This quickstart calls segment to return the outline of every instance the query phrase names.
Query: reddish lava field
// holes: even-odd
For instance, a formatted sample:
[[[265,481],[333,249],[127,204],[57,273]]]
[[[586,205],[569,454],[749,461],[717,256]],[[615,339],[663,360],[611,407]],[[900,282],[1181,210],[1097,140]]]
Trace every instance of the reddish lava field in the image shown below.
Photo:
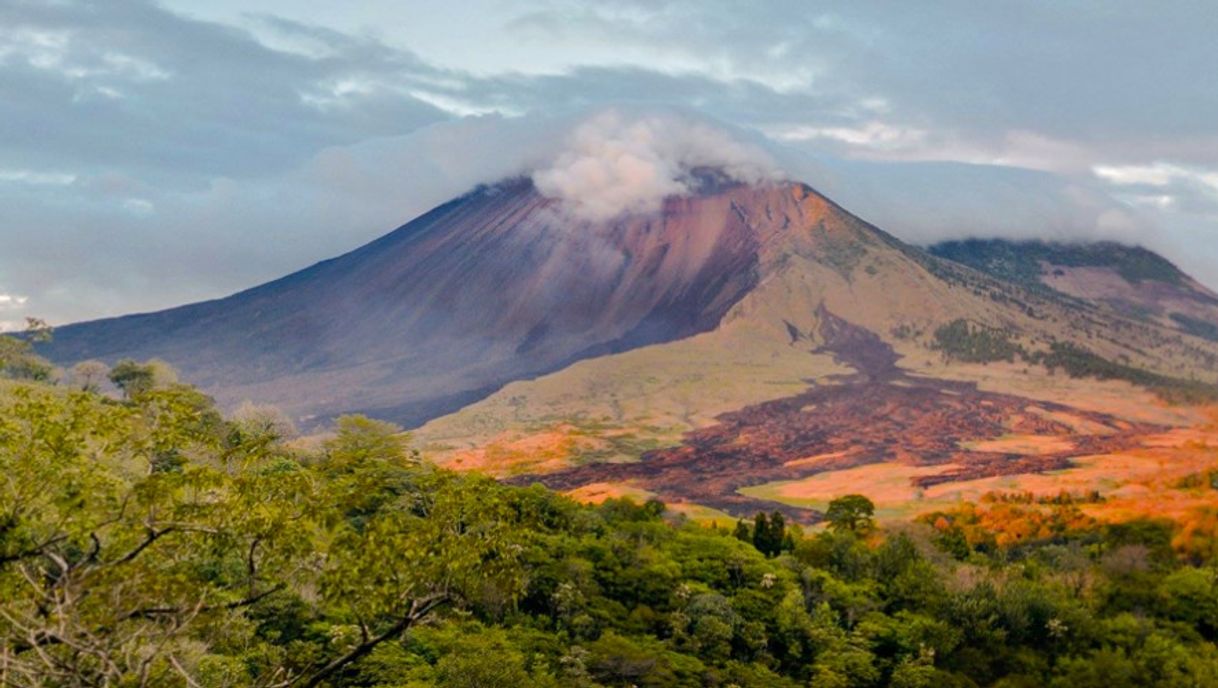
[[[822,307],[820,314],[821,349],[857,372],[812,386],[798,395],[772,400],[720,415],[715,425],[687,433],[679,446],[647,452],[638,463],[589,464],[546,475],[517,477],[510,482],[521,484],[539,482],[556,490],[570,490],[593,483],[630,483],[667,501],[696,503],[743,517],[760,510],[779,511],[805,524],[819,520],[819,512],[738,494],[740,488],[806,477],[823,472],[894,460],[917,466],[952,465],[957,468],[914,479],[919,486],[1002,475],[1032,473],[1067,468],[1071,457],[1121,451],[1139,446],[1144,436],[1166,430],[1160,426],[1123,420],[1109,415],[1013,395],[981,391],[974,384],[911,375],[897,366],[899,356],[874,333],[835,316]],[[1063,439],[1058,449],[1032,455],[964,449],[961,444],[1016,434]],[[1061,419],[1064,415],[1083,422],[1099,432],[1084,433]]]

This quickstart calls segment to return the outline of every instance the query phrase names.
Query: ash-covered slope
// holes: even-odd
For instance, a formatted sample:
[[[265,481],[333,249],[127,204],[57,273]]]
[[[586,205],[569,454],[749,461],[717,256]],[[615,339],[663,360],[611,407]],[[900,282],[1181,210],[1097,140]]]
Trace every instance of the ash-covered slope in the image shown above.
[[[509,381],[554,370],[581,358],[687,336],[714,327],[726,311],[757,283],[757,253],[767,237],[747,221],[743,209],[771,207],[766,198],[784,192],[778,187],[752,187],[706,178],[701,194],[667,199],[660,214],[593,224],[568,217],[557,203],[542,197],[526,179],[479,189],[430,212],[358,250],[230,297],[157,312],[61,327],[43,353],[64,365],[82,359],[163,358],[179,368],[185,377],[228,403],[249,399],[277,403],[302,419],[358,411],[413,424],[468,403]]]

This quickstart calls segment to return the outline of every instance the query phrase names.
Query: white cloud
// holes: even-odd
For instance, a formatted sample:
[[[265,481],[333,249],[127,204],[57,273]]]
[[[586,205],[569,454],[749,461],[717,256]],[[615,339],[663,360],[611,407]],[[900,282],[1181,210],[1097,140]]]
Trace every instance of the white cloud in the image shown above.
[[[155,209],[154,204],[146,199],[136,198],[129,198],[124,200],[122,204],[125,209],[134,214],[139,215],[147,215],[152,213]]]
[[[160,81],[172,77],[170,72],[149,60],[118,52],[109,52],[102,55],[101,62],[103,67],[93,71],[97,73],[122,75],[136,80],[147,81]]]
[[[31,67],[55,73],[72,80],[102,77],[118,77],[135,81],[160,81],[170,78],[170,72],[149,59],[114,50],[106,50],[99,53],[86,48],[81,49],[73,43],[73,32],[64,30],[46,30],[27,27],[0,28],[0,64],[16,60],[22,60]]]
[[[1180,169],[1170,165],[1157,164],[1148,166],[1111,166],[1097,165],[1093,167],[1094,173],[1099,177],[1112,183],[1124,185],[1141,184],[1156,186],[1164,186],[1170,183]]]
[[[0,293],[0,316],[13,313],[23,311],[27,302],[27,297],[6,293]],[[0,332],[4,332],[17,331],[25,329],[25,322],[20,319],[7,319],[0,317]]]
[[[0,63],[8,62],[14,58],[22,58],[31,66],[41,69],[49,69],[61,65],[67,52],[70,36],[69,31],[57,30],[41,30],[24,27],[0,28]]]
[[[358,100],[358,96],[366,96],[376,91],[377,85],[366,79],[361,79],[346,77],[318,85],[314,90],[300,94],[301,101],[305,104],[323,111],[333,108],[342,107],[349,107]]]
[[[5,293],[0,293],[0,310],[15,310],[24,307],[28,299],[28,297]]]
[[[25,169],[6,169],[0,168],[0,183],[21,183],[35,185],[44,185],[63,186],[72,184],[78,178],[74,174],[51,172],[42,172]]]
[[[1133,165],[1115,166],[1097,165],[1092,168],[1095,175],[1111,183],[1121,185],[1144,185],[1158,187],[1165,187],[1177,182],[1192,182],[1218,193],[1218,172],[1196,168],[1186,167],[1163,162],[1156,162],[1150,165]]]
[[[912,244],[928,244],[943,240],[973,237],[990,237],[1071,241],[1113,240],[1162,247],[1150,221],[1142,213],[1115,200],[1094,184],[1080,183],[1053,173],[995,165],[946,162],[899,162],[821,157],[822,172],[788,162],[790,170],[853,213]]]
[[[871,148],[894,148],[911,146],[920,143],[926,138],[927,132],[916,128],[896,126],[876,121],[872,121],[861,125],[852,127],[828,127],[801,125],[768,128],[766,132],[778,140],[789,141],[806,141],[818,139],[826,139]]]
[[[1159,210],[1168,210],[1173,208],[1178,202],[1175,196],[1168,194],[1149,194],[1129,193],[1127,194],[1117,194],[1116,197],[1125,202],[1133,206],[1144,206]]]
[[[727,131],[700,120],[674,113],[648,114],[629,114],[617,109],[610,109],[593,115],[579,125],[566,137],[564,149],[548,164],[532,172],[532,177],[539,191],[545,196],[559,199],[577,217],[590,220],[605,220],[621,214],[656,211],[665,197],[690,192],[693,182],[692,172],[700,168],[716,168],[737,182],[756,183],[784,176],[771,156],[761,148],[737,139]]]

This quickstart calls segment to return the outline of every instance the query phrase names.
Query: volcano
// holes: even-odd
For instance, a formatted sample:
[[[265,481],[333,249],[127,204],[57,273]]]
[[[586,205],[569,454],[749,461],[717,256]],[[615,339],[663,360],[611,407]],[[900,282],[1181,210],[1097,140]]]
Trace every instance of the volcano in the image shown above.
[[[581,360],[677,340],[716,329],[733,314],[750,313],[755,327],[795,341],[815,338],[817,309],[825,305],[851,322],[883,332],[895,328],[924,331],[952,318],[966,318],[1026,332],[1043,330],[1046,319],[1059,324],[1096,317],[1078,300],[1059,299],[908,246],[850,214],[804,184],[789,182],[747,185],[705,171],[692,194],[667,198],[658,213],[631,215],[600,223],[580,220],[522,178],[484,186],[431,211],[355,251],[226,298],[155,312],[60,327],[43,352],[57,362],[161,358],[176,366],[186,378],[229,405],[246,399],[277,404],[304,422],[322,422],[339,413],[359,412],[415,426],[484,398],[510,382],[552,373]],[[1170,354],[1150,353],[1150,365],[1172,365]],[[1113,343],[1127,347],[1139,338],[1126,333]]]
[[[920,493],[955,485],[1070,468],[1079,453],[1130,452],[1188,418],[1165,404],[1218,401],[1218,299],[1158,256],[1134,247],[967,242],[924,249],[905,244],[799,182],[739,183],[704,170],[686,194],[667,197],[657,211],[586,221],[523,178],[477,188],[350,253],[227,298],[167,310],[62,327],[42,350],[57,362],[160,358],[229,406],[245,400],[277,404],[306,425],[325,425],[334,415],[358,412],[411,426],[424,453],[444,465],[601,497],[626,491],[735,515],[773,508],[805,522],[819,517],[802,495],[810,480],[880,467]]]
[[[597,223],[576,221],[522,178],[484,187],[439,207],[360,249],[227,298],[150,313],[60,327],[44,354],[59,362],[160,358],[176,366],[188,379],[227,403],[248,399],[276,403],[302,419],[319,419],[346,412],[360,412],[413,425],[476,400],[510,381],[549,372],[584,358],[677,339],[714,328],[730,308],[760,282],[762,249],[795,226],[860,223],[801,185],[749,187],[706,175],[697,194],[667,199],[658,214]]]

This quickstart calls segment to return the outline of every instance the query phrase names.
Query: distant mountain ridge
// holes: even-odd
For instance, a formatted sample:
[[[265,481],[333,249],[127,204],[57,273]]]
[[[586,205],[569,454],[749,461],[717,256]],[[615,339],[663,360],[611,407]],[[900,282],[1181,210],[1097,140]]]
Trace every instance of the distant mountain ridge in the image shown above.
[[[1023,283],[1037,283],[1044,272],[1042,264],[1076,267],[1109,267],[1114,269],[1125,279],[1133,283],[1144,281],[1156,281],[1172,284],[1182,284],[1189,279],[1174,264],[1148,249],[1107,241],[1083,243],[1032,240],[974,239],[939,242],[928,249],[932,254],[967,264],[1001,278]]]
[[[935,244],[927,249],[931,254],[958,262],[999,278],[1034,289],[1048,289],[1062,295],[1104,305],[1133,318],[1153,322],[1213,341],[1218,341],[1218,295],[1187,275],[1165,258],[1145,248],[1112,242],[1072,243],[994,239],[966,239]]]

